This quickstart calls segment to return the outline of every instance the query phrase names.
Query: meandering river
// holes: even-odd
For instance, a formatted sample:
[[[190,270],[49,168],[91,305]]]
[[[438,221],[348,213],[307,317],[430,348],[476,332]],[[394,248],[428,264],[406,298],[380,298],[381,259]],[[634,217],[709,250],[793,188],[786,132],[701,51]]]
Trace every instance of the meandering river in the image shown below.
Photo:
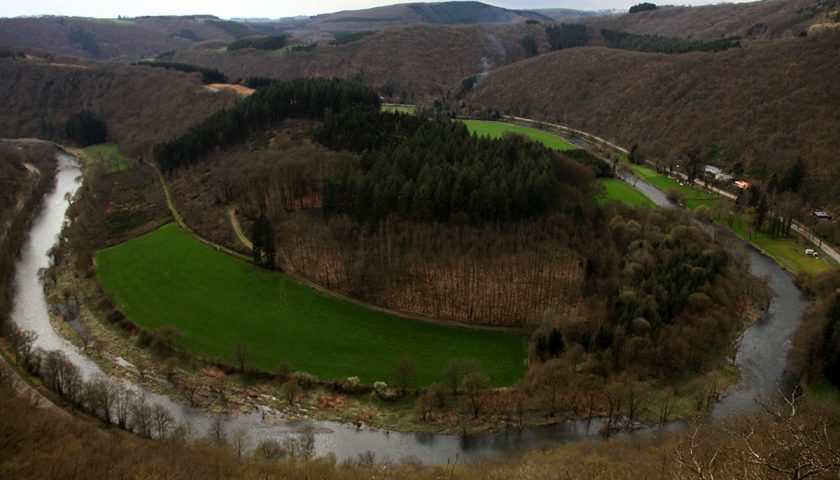
[[[596,419],[591,422],[566,422],[552,426],[533,428],[486,436],[463,436],[392,432],[360,429],[350,425],[324,421],[304,421],[289,423],[274,415],[255,410],[248,414],[234,414],[225,418],[225,428],[229,435],[236,430],[247,431],[247,442],[252,448],[265,439],[282,439],[309,429],[314,431],[316,456],[333,454],[338,460],[351,459],[367,451],[375,452],[377,461],[415,458],[426,464],[442,464],[457,459],[462,462],[560,443],[598,438],[602,422]],[[750,250],[751,272],[769,276],[775,294],[768,311],[758,323],[748,329],[741,339],[735,362],[742,372],[742,380],[713,407],[710,417],[717,422],[731,414],[749,413],[757,409],[755,398],[775,395],[778,384],[784,373],[789,340],[802,316],[806,302],[789,275],[769,258]],[[36,346],[48,350],[62,350],[87,378],[103,373],[100,367],[52,329],[40,272],[50,264],[49,251],[56,242],[64,224],[68,201],[81,185],[81,172],[73,156],[62,153],[58,155],[58,171],[55,188],[46,197],[16,266],[13,320],[21,328],[37,333]],[[150,403],[163,405],[178,422],[189,426],[194,435],[205,436],[213,419],[210,414],[187,406],[122,380],[118,380]],[[679,422],[643,431],[652,432],[682,428]]]

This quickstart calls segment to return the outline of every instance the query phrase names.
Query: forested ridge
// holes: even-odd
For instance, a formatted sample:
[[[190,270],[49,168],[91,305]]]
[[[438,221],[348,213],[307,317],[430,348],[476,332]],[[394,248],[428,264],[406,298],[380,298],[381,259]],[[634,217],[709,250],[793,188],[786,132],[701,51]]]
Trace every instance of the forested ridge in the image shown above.
[[[154,158],[164,171],[169,172],[179,167],[193,164],[215,149],[226,147],[245,140],[251,134],[287,118],[321,119],[329,113],[337,113],[354,106],[367,106],[379,109],[380,99],[372,90],[357,83],[338,79],[315,78],[271,83],[231,108],[217,112],[179,137],[154,146]]]
[[[405,219],[422,222],[447,221],[459,216],[474,224],[512,221],[530,218],[565,207],[571,208],[580,201],[581,185],[591,184],[592,176],[588,169],[535,142],[519,137],[511,137],[495,140],[470,135],[464,124],[443,119],[418,119],[403,114],[370,113],[351,111],[329,117],[314,138],[332,148],[361,152],[359,162],[344,163],[324,180],[323,209],[325,215],[346,214],[358,219],[376,222],[391,214],[398,214]]]

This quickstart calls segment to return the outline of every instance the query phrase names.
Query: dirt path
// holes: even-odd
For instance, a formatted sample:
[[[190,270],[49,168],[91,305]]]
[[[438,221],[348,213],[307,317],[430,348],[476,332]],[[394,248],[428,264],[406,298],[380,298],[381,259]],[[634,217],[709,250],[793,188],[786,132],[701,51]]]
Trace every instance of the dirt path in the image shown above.
[[[251,241],[247,238],[241,228],[241,226],[236,215],[236,209],[233,207],[228,207],[227,212],[230,223],[235,235],[241,244],[248,249],[251,250],[253,249],[253,245]]]

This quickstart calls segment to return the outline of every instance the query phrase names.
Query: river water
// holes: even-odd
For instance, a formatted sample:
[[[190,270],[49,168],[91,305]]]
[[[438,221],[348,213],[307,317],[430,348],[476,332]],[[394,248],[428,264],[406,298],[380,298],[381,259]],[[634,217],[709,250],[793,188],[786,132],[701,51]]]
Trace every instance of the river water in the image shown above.
[[[225,429],[228,435],[238,430],[246,431],[246,444],[253,449],[261,440],[274,439],[281,440],[308,430],[314,431],[315,455],[335,455],[337,460],[353,459],[368,451],[375,452],[377,461],[399,461],[406,458],[414,458],[426,464],[444,464],[457,458],[459,462],[469,461],[566,442],[600,439],[601,420],[595,419],[591,422],[570,422],[485,436],[465,436],[391,432],[362,429],[336,422],[314,421],[284,422],[280,416],[256,410],[247,414],[235,414],[225,417]],[[775,295],[768,311],[759,322],[743,334],[735,361],[743,374],[738,385],[726,394],[712,410],[711,419],[718,421],[731,414],[751,413],[757,409],[755,398],[773,395],[784,372],[789,339],[802,317],[805,301],[789,275],[768,258],[751,250],[751,270],[755,275],[769,275]],[[81,184],[81,172],[73,157],[62,153],[58,157],[58,171],[55,189],[47,195],[16,266],[13,320],[20,327],[37,333],[36,346],[48,350],[62,350],[80,369],[86,378],[104,374],[98,365],[54,331],[50,323],[40,272],[50,264],[49,251],[56,242],[63,226],[68,202]],[[163,405],[181,425],[188,425],[193,435],[205,437],[213,420],[211,414],[187,406],[124,381],[118,380],[149,403]],[[682,428],[678,421],[663,428],[649,428],[643,432],[667,431]]]

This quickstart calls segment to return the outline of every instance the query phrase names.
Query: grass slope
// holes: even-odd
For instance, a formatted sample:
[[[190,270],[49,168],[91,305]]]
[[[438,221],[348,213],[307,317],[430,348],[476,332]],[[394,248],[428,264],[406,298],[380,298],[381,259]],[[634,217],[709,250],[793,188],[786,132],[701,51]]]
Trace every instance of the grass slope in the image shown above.
[[[496,386],[510,385],[524,375],[524,341],[517,333],[477,330],[426,323],[380,313],[318,293],[280,274],[263,270],[223,254],[190,237],[172,223],[154,232],[99,252],[96,258],[99,280],[115,298],[128,317],[142,328],[152,330],[168,324],[176,326],[184,335],[176,347],[204,356],[231,361],[233,347],[240,339],[249,343],[251,363],[262,369],[271,370],[281,358],[290,360],[295,368],[325,379],[359,376],[363,382],[388,381],[394,361],[404,352],[417,359],[416,386],[426,386],[438,380],[448,358],[470,356],[478,359]]]
[[[601,178],[596,181],[605,187],[605,195],[598,199],[598,204],[603,204],[608,201],[615,200],[633,206],[638,206],[650,209],[655,209],[657,205],[639,191],[629,185],[623,181],[615,178]]]
[[[556,135],[537,129],[493,121],[473,120],[462,120],[466,125],[471,134],[475,134],[492,138],[501,138],[504,133],[512,133],[526,136],[545,145],[547,147],[559,150],[573,150],[576,148],[560,137]]]
[[[721,195],[711,192],[707,193],[705,190],[686,184],[681,184],[675,179],[666,175],[657,172],[650,168],[638,165],[630,164],[628,161],[627,165],[643,180],[665,193],[673,189],[680,191],[685,195],[685,206],[690,209],[694,209],[702,205],[706,205],[712,207],[721,201]]]
[[[803,254],[805,249],[814,247],[801,244],[791,237],[773,237],[763,232],[749,231],[742,221],[736,220],[731,226],[732,230],[741,238],[762,250],[784,268],[795,274],[803,272],[813,276],[830,270],[831,266],[821,259]]]
[[[104,167],[108,173],[113,173],[126,170],[130,168],[132,163],[119,149],[114,143],[105,143],[103,144],[91,145],[82,149],[90,157],[97,159]]]

